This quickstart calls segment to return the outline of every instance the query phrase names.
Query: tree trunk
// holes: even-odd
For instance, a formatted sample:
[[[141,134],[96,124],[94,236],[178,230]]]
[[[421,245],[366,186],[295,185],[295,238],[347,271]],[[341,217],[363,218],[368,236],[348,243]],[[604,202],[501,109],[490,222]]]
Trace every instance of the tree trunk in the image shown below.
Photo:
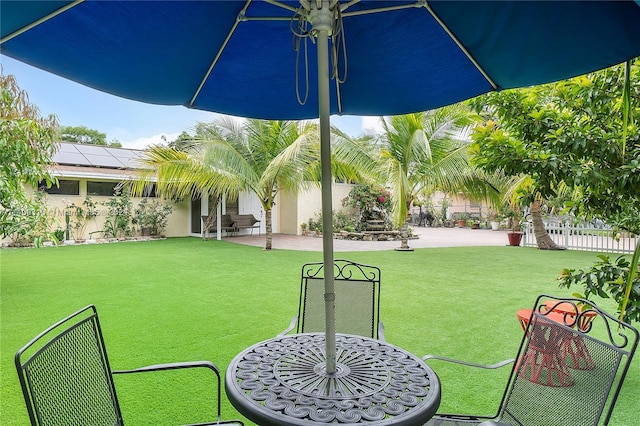
[[[558,245],[553,241],[546,231],[542,218],[541,205],[540,201],[534,201],[531,205],[531,212],[533,225],[534,235],[535,235],[538,248],[542,250],[565,250],[565,248]]]
[[[266,235],[265,250],[271,250],[272,248],[272,211],[272,209],[265,210],[265,233]]]
[[[209,233],[209,229],[213,226],[213,224],[216,220],[216,211],[217,205],[212,208],[209,209],[209,213],[208,214],[207,219],[204,224],[203,222],[203,227],[201,230],[201,235],[203,240],[207,240],[207,234]]]

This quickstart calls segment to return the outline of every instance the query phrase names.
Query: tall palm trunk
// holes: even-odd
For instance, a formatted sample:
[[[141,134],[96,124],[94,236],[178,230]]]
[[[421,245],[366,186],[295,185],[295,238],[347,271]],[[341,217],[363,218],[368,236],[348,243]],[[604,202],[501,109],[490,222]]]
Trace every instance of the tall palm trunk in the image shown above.
[[[558,245],[553,241],[546,231],[542,217],[541,206],[541,202],[537,200],[531,203],[531,211],[534,234],[535,235],[538,248],[542,250],[564,250],[565,248]]]
[[[272,248],[272,210],[270,209],[266,209],[265,212],[265,235],[266,233],[265,249],[270,251]]]

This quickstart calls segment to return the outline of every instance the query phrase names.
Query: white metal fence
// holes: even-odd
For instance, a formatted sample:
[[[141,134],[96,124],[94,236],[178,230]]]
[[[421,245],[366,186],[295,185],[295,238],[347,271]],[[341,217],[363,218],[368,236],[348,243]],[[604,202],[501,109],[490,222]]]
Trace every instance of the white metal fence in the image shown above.
[[[633,253],[637,243],[638,236],[629,234],[625,232],[618,232],[605,225],[598,227],[567,223],[545,223],[545,229],[555,243],[568,249],[588,251],[622,253]],[[528,247],[536,247],[537,243],[533,230],[533,226],[531,222],[526,222],[523,227],[524,235],[522,245]]]

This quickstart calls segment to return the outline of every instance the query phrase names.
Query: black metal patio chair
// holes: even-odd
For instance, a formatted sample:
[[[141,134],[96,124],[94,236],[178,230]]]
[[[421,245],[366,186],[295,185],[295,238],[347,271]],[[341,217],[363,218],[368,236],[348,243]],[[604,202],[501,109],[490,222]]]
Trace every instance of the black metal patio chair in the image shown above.
[[[335,326],[336,332],[364,336],[384,340],[384,324],[379,320],[380,298],[380,282],[381,274],[380,269],[374,266],[365,265],[346,260],[338,259],[334,261],[335,305]],[[324,266],[322,262],[305,264],[302,268],[299,307],[298,315],[293,318],[288,328],[278,335],[284,335],[294,331],[300,333],[325,331],[324,272]]]
[[[38,335],[15,354],[15,362],[30,419],[32,425],[78,426],[117,425],[124,425],[112,374],[120,374],[200,368],[211,372],[216,383],[212,383],[212,392],[216,392],[217,420],[199,425],[216,425],[221,424],[243,426],[242,421],[230,421],[224,422],[220,420],[221,404],[221,389],[219,368],[210,361],[202,361],[161,364],[121,371],[112,371],[109,363],[96,308],[91,304],[54,324]]]
[[[524,328],[523,337],[498,410],[494,416],[485,416],[439,413],[426,424],[430,426],[455,426],[472,424],[491,425],[562,426],[608,425],[618,396],[638,344],[638,331],[633,327],[618,320],[590,302],[576,298],[558,298],[541,294],[537,299],[528,319],[521,321]],[[458,363],[475,367],[494,368],[511,364],[507,361],[491,366],[484,366],[427,354],[423,359],[433,365],[435,360]],[[446,394],[446,383],[443,383],[442,401],[456,396]]]

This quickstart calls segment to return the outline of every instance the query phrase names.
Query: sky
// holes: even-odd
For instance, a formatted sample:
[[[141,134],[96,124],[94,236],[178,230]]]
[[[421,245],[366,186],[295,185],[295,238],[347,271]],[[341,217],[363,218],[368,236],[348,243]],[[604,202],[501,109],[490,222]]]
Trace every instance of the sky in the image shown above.
[[[211,122],[221,115],[215,113],[190,109],[180,106],[163,106],[147,104],[118,97],[89,88],[20,62],[6,56],[0,55],[0,62],[3,74],[14,75],[21,89],[28,92],[30,103],[38,107],[42,116],[56,115],[61,126],[83,126],[107,134],[107,142],[118,141],[126,148],[142,149],[151,144],[163,143],[162,136],[168,141],[173,141],[184,131],[190,132],[198,122]],[[351,136],[375,133],[378,129],[378,117],[332,116],[330,122]]]

